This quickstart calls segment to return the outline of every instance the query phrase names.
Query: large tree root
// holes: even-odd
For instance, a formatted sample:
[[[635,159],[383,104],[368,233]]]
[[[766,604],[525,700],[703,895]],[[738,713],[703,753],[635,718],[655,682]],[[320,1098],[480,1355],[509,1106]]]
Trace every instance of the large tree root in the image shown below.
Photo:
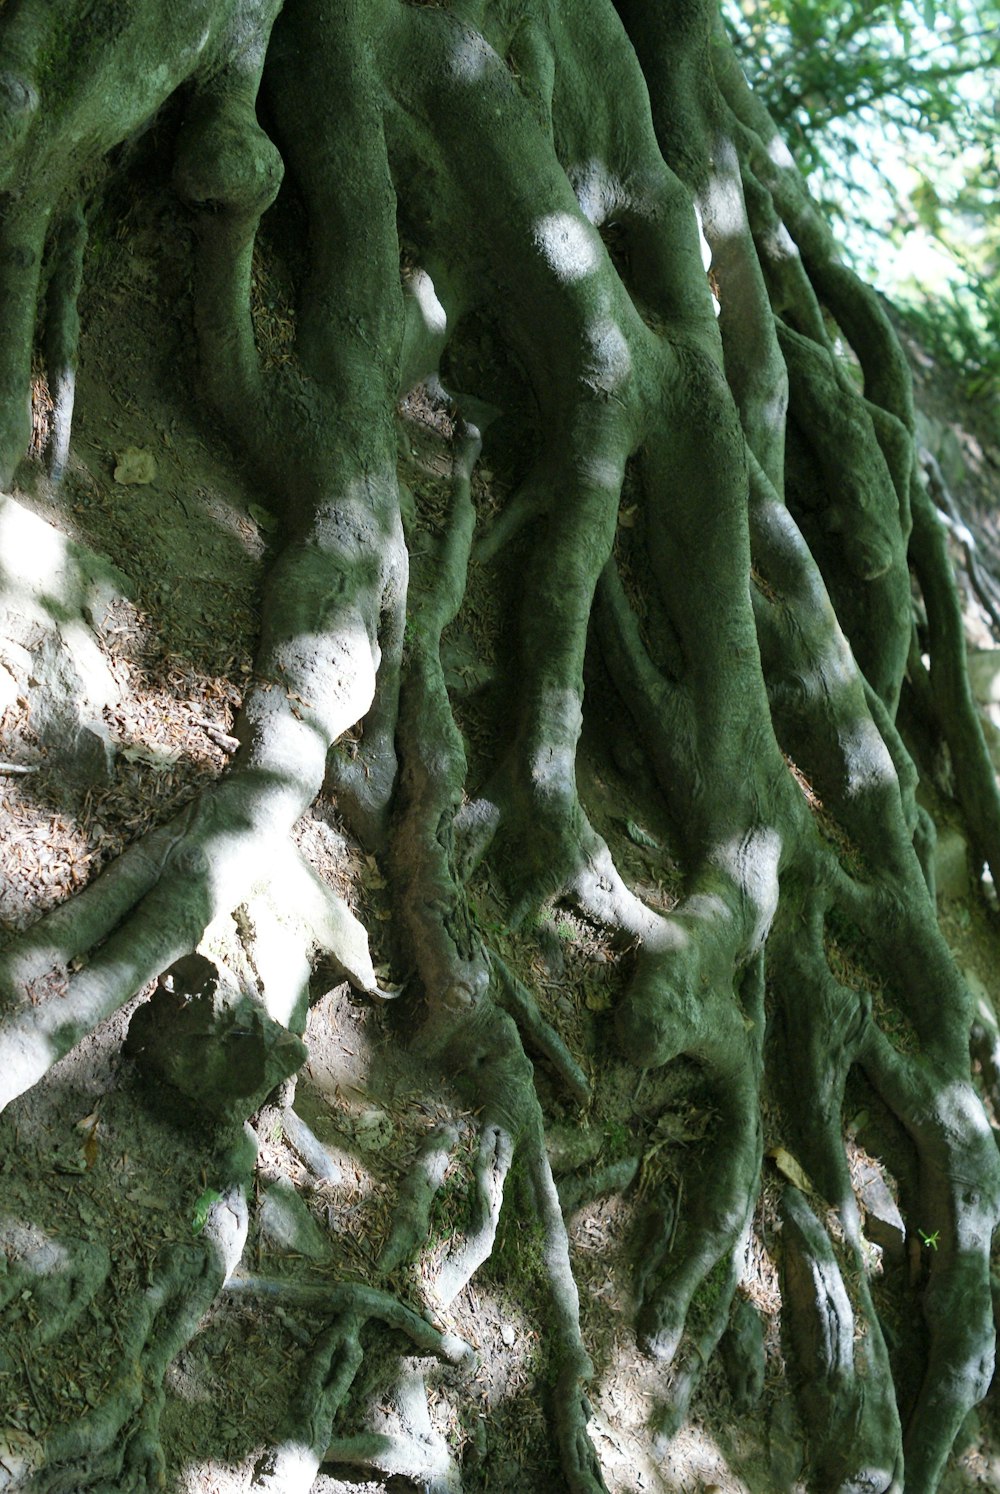
[[[80,1419],[49,1434],[41,1452],[42,1470],[32,1479],[30,1487],[49,1494],[65,1494],[90,1488],[143,1489],[163,1483],[163,1456],[158,1427],[164,1401],[163,1378],[171,1361],[196,1332],[204,1314],[239,1261],[246,1235],[247,1211],[242,1185],[235,1183],[216,1199],[206,1219],[200,1244],[170,1247],[156,1265],[151,1283],[135,1303],[123,1335],[122,1365],[118,1381],[107,1398]]]
[[[593,4],[582,28],[574,4],[343,5],[229,0],[195,38],[197,6],[137,4],[117,46],[84,25],[91,6],[69,7],[85,41],[68,116],[45,107],[39,79],[51,40],[46,6],[27,0],[1,17],[5,214],[0,232],[0,479],[20,457],[46,241],[55,233],[44,342],[57,408],[54,471],[67,455],[84,222],[73,203],[110,150],[188,81],[172,179],[195,224],[194,311],[205,392],[281,526],[268,576],[255,674],[235,729],[240,745],[226,778],[0,953],[0,1109],[153,978],[164,988],[133,1029],[132,1047],[176,1085],[189,1005],[206,1002],[217,1047],[199,1082],[228,1068],[226,1037],[251,1028],[283,1058],[225,1094],[212,1119],[234,1128],[298,1062],[311,955],[325,951],[362,992],[380,994],[364,931],[291,850],[290,831],[327,781],[358,839],[386,854],[418,1054],[475,1120],[469,1216],[422,1286],[427,1313],[443,1316],[491,1256],[515,1173],[541,1242],[553,1427],[568,1488],[586,1494],[606,1486],[588,1431],[591,1372],[567,1227],[545,1146],[546,1112],[527,1048],[579,1107],[596,1088],[525,976],[479,929],[467,887],[485,863],[503,884],[512,927],[559,899],[635,957],[615,1018],[620,1054],[642,1071],[696,1062],[714,1111],[711,1164],[686,1191],[652,1184],[637,1292],[639,1342],[666,1376],[654,1433],[671,1437],[727,1327],[761,1185],[764,1102],[779,1116],[787,1328],[807,1380],[813,1481],[829,1489],[934,1490],[962,1419],[988,1387],[994,1346],[989,1250],[1000,1211],[1000,1162],[968,1069],[971,1002],[938,928],[926,871],[934,831],[915,798],[919,774],[895,719],[929,706],[983,856],[1000,878],[1000,803],[964,673],[961,618],[943,539],[917,465],[907,369],[878,302],[843,266],[766,114],[746,89],[712,5]],[[459,1469],[428,1415],[422,1368],[402,1370],[394,1392],[400,1429],[334,1435],[362,1363],[368,1322],[404,1335],[416,1355],[460,1361],[463,1347],[377,1285],[322,1287],[235,1276],[245,1230],[246,1158],[223,1177],[201,1241],[170,1254],[135,1307],[120,1390],[45,1445],[38,1488],[153,1487],[161,1471],[158,1426],[164,1370],[221,1288],[295,1298],[324,1322],[257,1488],[308,1489],[323,1459],[458,1489]],[[845,1095],[857,1071],[910,1138],[908,1224],[936,1242],[920,1295],[925,1323],[921,1384],[895,1385],[843,1138]],[[673,906],[652,908],[621,874],[616,840],[578,780],[586,669],[598,680],[671,829],[682,886]],[[515,553],[513,684],[475,782],[442,662],[442,638],[463,614],[468,585],[495,585]],[[298,910],[282,967],[224,999],[206,965],[184,963],[215,923],[268,890]],[[294,356],[282,371],[262,368],[251,313],[252,251],[269,208],[295,246],[300,266]],[[467,1123],[444,1120],[417,1151],[372,1273],[380,1283],[429,1247],[433,1203]],[[400,489],[394,406],[421,379],[451,483],[445,508]],[[514,498],[476,544],[479,419],[499,408],[525,414]],[[488,325],[505,352],[488,388],[460,392],[478,325]],[[128,47],[154,36],[165,62],[157,89],[123,84]],[[909,566],[926,603],[930,679],[916,671]],[[634,1177],[632,1157],[563,1186],[563,1201]],[[351,761],[330,754],[363,717],[364,739]],[[842,346],[861,365],[863,393],[844,367]]]
[[[365,1357],[359,1337],[369,1321],[380,1322],[408,1336],[416,1353],[436,1355],[450,1365],[460,1365],[474,1358],[469,1347],[453,1335],[443,1335],[417,1315],[382,1292],[353,1284],[334,1288],[290,1286],[283,1282],[247,1278],[231,1282],[229,1288],[308,1304],[333,1322],[314,1342],[278,1444],[258,1469],[252,1487],[273,1494],[303,1494],[310,1488],[322,1461],[348,1463],[391,1473],[397,1471],[430,1478],[450,1472],[447,1450],[431,1437],[425,1411],[426,1447],[416,1451],[405,1438],[399,1443],[374,1435],[331,1443],[331,1426]]]

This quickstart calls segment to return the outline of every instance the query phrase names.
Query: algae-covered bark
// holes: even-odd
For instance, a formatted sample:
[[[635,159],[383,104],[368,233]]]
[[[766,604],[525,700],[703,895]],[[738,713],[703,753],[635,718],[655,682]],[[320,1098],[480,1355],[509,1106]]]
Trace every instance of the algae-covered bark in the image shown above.
[[[712,1165],[677,1206],[655,1197],[636,1330],[645,1353],[676,1366],[661,1433],[682,1423],[699,1373],[726,1330],[760,1186],[764,1093],[813,1191],[787,1183],[783,1214],[786,1333],[806,1372],[815,1487],[914,1491],[935,1489],[959,1425],[988,1387],[994,1353],[988,1252],[1000,1205],[996,1143],[969,1074],[970,999],[938,928],[930,869],[934,828],[915,798],[919,776],[894,720],[904,692],[934,712],[929,728],[949,744],[981,857],[1000,875],[997,796],[964,677],[960,620],[945,547],[916,462],[908,371],[879,300],[844,267],[765,111],[748,91],[710,0],[578,5],[576,1],[188,0],[175,4],[13,0],[1,11],[0,476],[9,485],[27,442],[32,349],[41,345],[55,402],[54,477],[68,461],[86,222],[126,140],[172,109],[173,183],[194,224],[194,316],[202,390],[281,527],[231,771],[181,816],[136,845],[81,894],[8,943],[1,957],[0,1099],[9,1106],[83,1035],[193,951],[207,926],[268,878],[309,913],[303,947],[329,951],[377,1001],[381,994],[353,926],[308,878],[288,835],[327,781],[347,822],[391,878],[417,1048],[447,1076],[478,1130],[469,1216],[430,1293],[443,1311],[491,1256],[510,1168],[520,1165],[550,1301],[551,1415],[569,1488],[605,1487],[588,1428],[589,1353],[529,1050],[543,1053],[576,1104],[586,1103],[589,1077],[470,907],[469,882],[486,866],[503,886],[512,925],[559,901],[635,954],[615,1022],[620,1051],[639,1071],[694,1059],[719,1118]],[[845,1090],[858,1071],[911,1139],[914,1218],[935,1224],[929,1274],[914,1285],[926,1321],[920,1382],[894,1387],[842,1136]],[[328,1327],[259,1487],[308,1488],[322,1456],[449,1483],[419,1437],[333,1440],[333,1421],[363,1363],[362,1327],[387,1321],[425,1352],[459,1361],[461,1349],[382,1291],[353,1283],[322,1308]],[[616,707],[601,750],[629,747],[658,796],[684,881],[672,907],[655,906],[623,877],[613,835],[599,833],[578,770],[586,675]],[[241,1256],[252,1156],[237,1142],[216,1151],[217,1188],[202,1242],[165,1260],[136,1318],[130,1353],[148,1382],[161,1375]],[[473,774],[442,661],[442,635],[460,612],[473,569],[490,584],[513,546],[519,556],[508,687],[499,728]],[[141,1487],[158,1475],[156,1402],[126,1387],[46,1445],[39,1487],[81,1488],[125,1465]],[[395,408],[418,387],[451,456],[450,495],[429,529],[397,475]],[[277,363],[259,355],[252,312],[253,250],[265,212],[295,265],[295,346]],[[416,1159],[375,1275],[422,1251],[455,1128],[444,1126]],[[517,421],[509,502],[483,525],[471,489],[485,431],[495,418]],[[262,1035],[264,1074],[225,1115],[233,1133],[301,1052]],[[300,963],[280,1020],[303,1031],[308,969]],[[930,691],[914,640],[913,577],[926,606]],[[498,355],[478,386],[469,346],[484,326]],[[213,996],[219,1042],[246,1018]],[[365,735],[352,758],[335,745],[361,719]],[[144,1024],[150,1051],[176,1030]],[[56,967],[60,993],[36,999]]]

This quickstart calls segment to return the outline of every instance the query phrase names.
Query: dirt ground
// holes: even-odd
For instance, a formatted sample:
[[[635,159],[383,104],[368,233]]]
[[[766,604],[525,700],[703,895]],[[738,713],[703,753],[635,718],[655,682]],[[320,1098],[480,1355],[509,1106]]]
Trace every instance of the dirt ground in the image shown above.
[[[22,508],[118,569],[102,578],[101,605],[81,613],[117,694],[96,713],[107,732],[97,774],[74,773],[46,741],[44,712],[23,661],[69,623],[52,608],[22,640],[0,638],[0,665],[14,684],[0,700],[0,759],[33,772],[0,776],[0,920],[9,934],[81,886],[145,829],[160,823],[227,767],[234,714],[252,670],[257,598],[272,522],[201,407],[190,327],[189,245],[184,215],[166,194],[118,201],[96,226],[82,311],[84,335],[71,466],[58,492],[45,477],[46,390],[35,385],[37,454],[22,466],[14,496]],[[678,1208],[712,1147],[713,1117],[693,1064],[642,1074],[611,1056],[611,1012],[628,960],[565,910],[514,936],[486,876],[473,887],[476,915],[510,963],[529,972],[551,1020],[596,1084],[592,1107],[582,1118],[538,1066],[553,1151],[576,1165],[609,1166],[647,1138],[635,1182],[570,1214],[570,1232],[586,1341],[596,1363],[592,1431],[610,1490],[758,1493],[799,1489],[804,1442],[776,1324],[780,1293],[774,1236],[779,1169],[769,1162],[742,1289],[766,1321],[767,1374],[762,1402],[742,1412],[718,1360],[696,1390],[685,1427],[672,1438],[657,1430],[666,1373],[635,1349],[631,1265],[651,1179],[673,1179]],[[12,1487],[3,1449],[25,1452],[53,1426],[100,1402],[121,1361],[121,1333],[161,1246],[195,1233],[206,1184],[200,1136],[167,1123],[122,1047],[133,1010],[150,996],[145,990],[0,1117],[0,1279],[24,1258],[54,1261],[0,1315],[0,1490]],[[421,1141],[455,1106],[407,1050],[406,970],[397,968],[387,887],[377,863],[346,835],[332,799],[321,798],[299,826],[299,843],[314,867],[364,919],[381,981],[402,987],[403,1001],[377,1006],[318,970],[306,1039],[310,1056],[294,1090],[254,1118],[260,1151],[250,1234],[240,1275],[302,1280],[365,1279],[386,1232],[400,1177]],[[430,1424],[459,1457],[467,1491],[559,1487],[546,1424],[539,1277],[515,1216],[516,1185],[494,1256],[447,1317],[479,1354],[472,1380],[443,1369],[431,1383]],[[274,1435],[313,1331],[309,1309],[268,1305],[236,1282],[169,1370],[163,1424],[168,1490],[228,1494],[248,1488],[257,1457]],[[962,460],[954,491],[994,558],[1000,448],[916,351],[920,399]],[[600,830],[615,821],[632,848],[622,870],[654,905],[673,902],[662,829],[620,763],[618,777],[595,767],[584,749],[585,796]],[[445,653],[474,757],[489,728],[489,708],[477,699],[503,641],[495,597],[473,593]],[[944,910],[945,928],[962,965],[987,989],[996,989],[1000,926],[995,899],[969,875]],[[949,1491],[1000,1488],[1000,1429],[994,1391],[967,1426],[944,1485]],[[400,474],[428,497],[440,478],[440,439],[414,406],[400,415]],[[278,269],[262,257],[257,284],[258,335],[267,358],[285,357],[291,320]],[[405,1366],[391,1385],[374,1373],[357,1388],[340,1432],[390,1427]],[[440,1251],[461,1222],[468,1158],[460,1152],[435,1205],[434,1238]],[[855,1166],[883,1169],[877,1120],[865,1115],[862,1096],[850,1141]],[[406,1479],[364,1482],[344,1464],[325,1466],[316,1491],[407,1490]],[[503,462],[487,450],[477,480],[477,501],[486,512],[503,498]],[[44,1341],[53,1292],[79,1298],[80,1313],[55,1341]],[[389,1286],[421,1311],[428,1305],[420,1266],[401,1267]],[[978,650],[997,646],[970,596],[969,640]],[[955,814],[942,791],[933,806],[945,825]]]

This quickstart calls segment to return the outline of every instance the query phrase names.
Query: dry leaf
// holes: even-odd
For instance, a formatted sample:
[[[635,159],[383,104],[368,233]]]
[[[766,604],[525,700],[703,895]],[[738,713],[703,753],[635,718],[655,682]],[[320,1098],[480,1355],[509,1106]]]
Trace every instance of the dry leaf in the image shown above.
[[[0,1431],[0,1490],[13,1490],[25,1488],[28,1477],[43,1465],[45,1456],[42,1443],[15,1427],[9,1426]]]
[[[805,1193],[812,1194],[815,1190],[807,1174],[792,1154],[782,1147],[773,1147],[765,1154],[773,1161],[777,1169],[785,1179]]]
[[[99,1150],[98,1137],[98,1127],[96,1123],[87,1136],[83,1148],[83,1153],[87,1169],[91,1171],[97,1160]]]
[[[166,771],[181,759],[181,748],[158,747],[152,748],[139,745],[131,745],[121,749],[121,756],[128,762],[141,763],[157,772]]]
[[[157,469],[155,460],[148,450],[130,447],[115,455],[116,464],[113,475],[116,482],[123,485],[148,485],[155,480]]]

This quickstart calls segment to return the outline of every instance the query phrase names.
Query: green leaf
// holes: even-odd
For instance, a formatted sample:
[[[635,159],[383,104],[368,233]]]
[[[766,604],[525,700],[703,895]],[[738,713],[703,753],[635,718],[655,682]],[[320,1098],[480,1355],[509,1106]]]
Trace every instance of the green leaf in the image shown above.
[[[266,532],[270,532],[276,529],[278,522],[276,518],[269,510],[258,504],[252,502],[248,507],[248,512],[260,529]]]
[[[626,818],[623,822],[627,836],[637,845],[652,850],[660,850],[660,843],[634,821]]]
[[[196,1234],[200,1233],[204,1227],[210,1210],[214,1203],[220,1200],[222,1194],[211,1188],[206,1188],[196,1201],[192,1223],[192,1232]]]

